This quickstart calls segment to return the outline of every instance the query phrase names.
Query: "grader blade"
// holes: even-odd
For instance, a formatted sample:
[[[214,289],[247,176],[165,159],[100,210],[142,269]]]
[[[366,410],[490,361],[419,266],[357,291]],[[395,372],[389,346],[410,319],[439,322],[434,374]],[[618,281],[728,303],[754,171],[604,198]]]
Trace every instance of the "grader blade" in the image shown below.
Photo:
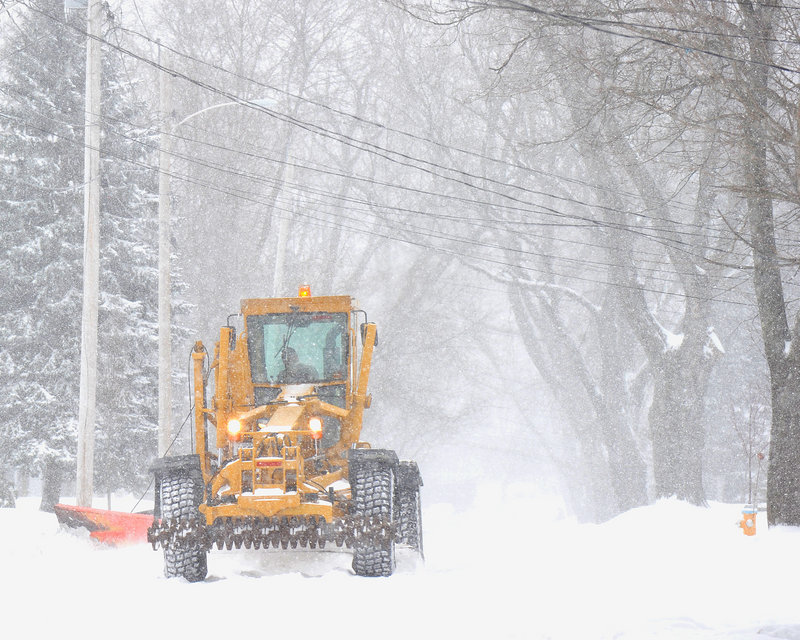
[[[115,546],[147,542],[147,530],[153,523],[153,516],[149,514],[122,512],[60,504],[55,504],[54,510],[60,525],[67,528],[89,530],[91,538],[99,542]]]

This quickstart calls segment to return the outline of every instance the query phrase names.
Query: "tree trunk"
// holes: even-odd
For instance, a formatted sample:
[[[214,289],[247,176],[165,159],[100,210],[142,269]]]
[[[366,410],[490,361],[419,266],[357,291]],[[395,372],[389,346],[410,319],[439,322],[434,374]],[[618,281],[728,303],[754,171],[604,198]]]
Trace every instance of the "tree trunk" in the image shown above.
[[[15,507],[15,493],[13,481],[7,478],[2,467],[0,467],[0,508],[11,508]]]
[[[660,371],[654,377],[655,384],[654,395],[649,414],[653,452],[653,467],[656,497],[675,497],[699,505],[706,504],[702,479],[702,455],[705,443],[705,432],[703,423],[705,388],[708,376],[696,362],[684,362],[693,356],[677,350],[665,354],[659,367]]]
[[[64,466],[56,462],[49,462],[45,468],[42,479],[43,483],[40,510],[47,512],[53,512],[55,504],[60,502],[61,488],[65,475],[65,470]]]
[[[605,419],[600,418],[603,429],[603,441],[606,449],[612,486],[614,490],[617,505],[620,511],[624,511],[648,504],[647,487],[647,469],[640,453],[633,439],[629,425],[622,415],[614,415],[606,414]]]
[[[603,391],[603,402],[600,420],[604,430],[604,439],[614,488],[620,509],[625,510],[648,504],[648,469],[633,432],[636,421],[636,409],[639,399],[630,389],[626,376],[633,367],[630,361],[630,345],[626,343],[630,335],[621,329],[625,322],[621,312],[618,296],[611,290],[597,319],[599,334],[604,337],[600,342],[602,365],[600,379]]]
[[[796,363],[780,381],[773,374],[771,378],[772,406],[773,408],[767,494],[769,524],[781,524],[800,526],[800,386],[798,382],[800,371]]]
[[[744,65],[742,71],[746,81],[744,90],[745,122],[743,129],[743,169],[753,260],[754,275],[753,280],[766,358],[769,369],[772,410],[772,420],[767,488],[768,523],[800,526],[800,354],[789,327],[779,261],[776,246],[773,204],[770,186],[768,118],[770,99],[770,69],[771,53],[769,48],[772,37],[769,8],[740,0],[751,59],[757,64]]]
[[[772,406],[772,419],[767,487],[768,523],[800,526],[800,352],[792,340],[792,333],[789,328],[775,240],[772,201],[766,194],[766,178],[767,172],[766,145],[760,144],[752,129],[748,128],[748,186],[752,194],[747,198],[754,262],[754,285],[766,357],[770,374],[770,391]]]
[[[611,358],[604,354],[604,380],[598,380],[568,333],[560,316],[547,301],[547,295],[541,298],[512,285],[510,292],[512,309],[529,357],[550,389],[576,434],[582,459],[578,466],[583,467],[583,495],[587,497],[595,520],[603,520],[626,510],[647,504],[647,477],[645,465],[634,439],[622,405],[622,389],[611,389],[608,384],[610,378],[624,378],[619,353],[613,360],[616,365],[612,374]],[[602,322],[601,314],[595,321]],[[609,339],[605,348],[611,348]]]
[[[772,419],[767,487],[768,523],[800,526],[800,354],[797,345],[793,345],[786,315],[786,309],[779,267],[777,263],[771,200],[753,195],[748,200],[748,205],[754,261],[754,284],[770,378],[770,391],[772,407]],[[750,176],[756,186],[760,172],[766,170],[766,149],[750,156],[759,170],[757,176]]]

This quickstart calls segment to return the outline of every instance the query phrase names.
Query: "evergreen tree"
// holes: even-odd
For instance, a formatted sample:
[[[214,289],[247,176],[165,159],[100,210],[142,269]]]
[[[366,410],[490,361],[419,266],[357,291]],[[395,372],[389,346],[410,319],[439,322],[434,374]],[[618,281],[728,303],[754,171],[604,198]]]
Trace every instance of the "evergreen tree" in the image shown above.
[[[0,410],[0,464],[43,478],[43,509],[57,501],[61,483],[73,471],[79,391],[83,237],[83,170],[85,42],[82,13],[65,18],[61,0],[37,0],[33,10],[20,9],[14,18],[18,29],[8,32],[0,58],[3,62],[0,119],[0,246],[4,283],[0,293],[0,364],[2,371]],[[155,455],[156,367],[156,258],[153,186],[156,173],[146,165],[152,147],[146,139],[147,128],[134,127],[135,114],[148,113],[132,96],[118,56],[104,56],[101,218],[101,299],[99,339],[96,475],[97,488],[114,489],[131,484],[143,471],[143,464]]]
[[[0,325],[3,337],[2,450],[4,464],[44,476],[44,493],[53,496],[74,459],[79,370],[81,300],[83,139],[83,109],[82,84],[84,59],[81,37],[75,32],[32,11],[16,22],[20,28],[8,33],[3,52],[2,117],[0,121],[0,151],[3,170],[0,185],[0,227],[4,281],[0,296]],[[54,1],[46,3],[52,11],[58,3]]]
[[[101,170],[103,182],[101,204],[101,243],[99,333],[99,372],[95,458],[95,490],[112,492],[117,489],[143,489],[148,479],[147,467],[157,454],[158,390],[157,261],[157,225],[156,208],[157,174],[151,167],[157,143],[152,124],[140,120],[152,111],[140,100],[136,99],[138,84],[127,75],[119,53],[111,51],[104,58],[103,114],[104,148]]]

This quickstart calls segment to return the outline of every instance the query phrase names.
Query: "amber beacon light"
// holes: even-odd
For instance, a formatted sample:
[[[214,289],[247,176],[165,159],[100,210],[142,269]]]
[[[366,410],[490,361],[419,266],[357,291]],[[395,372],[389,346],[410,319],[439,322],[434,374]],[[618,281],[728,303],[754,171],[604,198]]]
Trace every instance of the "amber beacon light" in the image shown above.
[[[301,285],[299,289],[299,297],[309,297],[311,296],[310,289],[310,285]]]

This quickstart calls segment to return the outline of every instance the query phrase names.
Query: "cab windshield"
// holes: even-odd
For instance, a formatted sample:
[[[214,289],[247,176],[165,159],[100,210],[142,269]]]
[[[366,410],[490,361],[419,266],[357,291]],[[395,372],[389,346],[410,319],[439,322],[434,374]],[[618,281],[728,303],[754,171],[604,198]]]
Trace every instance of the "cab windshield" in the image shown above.
[[[288,384],[331,381],[344,381],[347,373],[347,313],[294,312],[247,317],[247,340],[253,380],[257,384]]]

